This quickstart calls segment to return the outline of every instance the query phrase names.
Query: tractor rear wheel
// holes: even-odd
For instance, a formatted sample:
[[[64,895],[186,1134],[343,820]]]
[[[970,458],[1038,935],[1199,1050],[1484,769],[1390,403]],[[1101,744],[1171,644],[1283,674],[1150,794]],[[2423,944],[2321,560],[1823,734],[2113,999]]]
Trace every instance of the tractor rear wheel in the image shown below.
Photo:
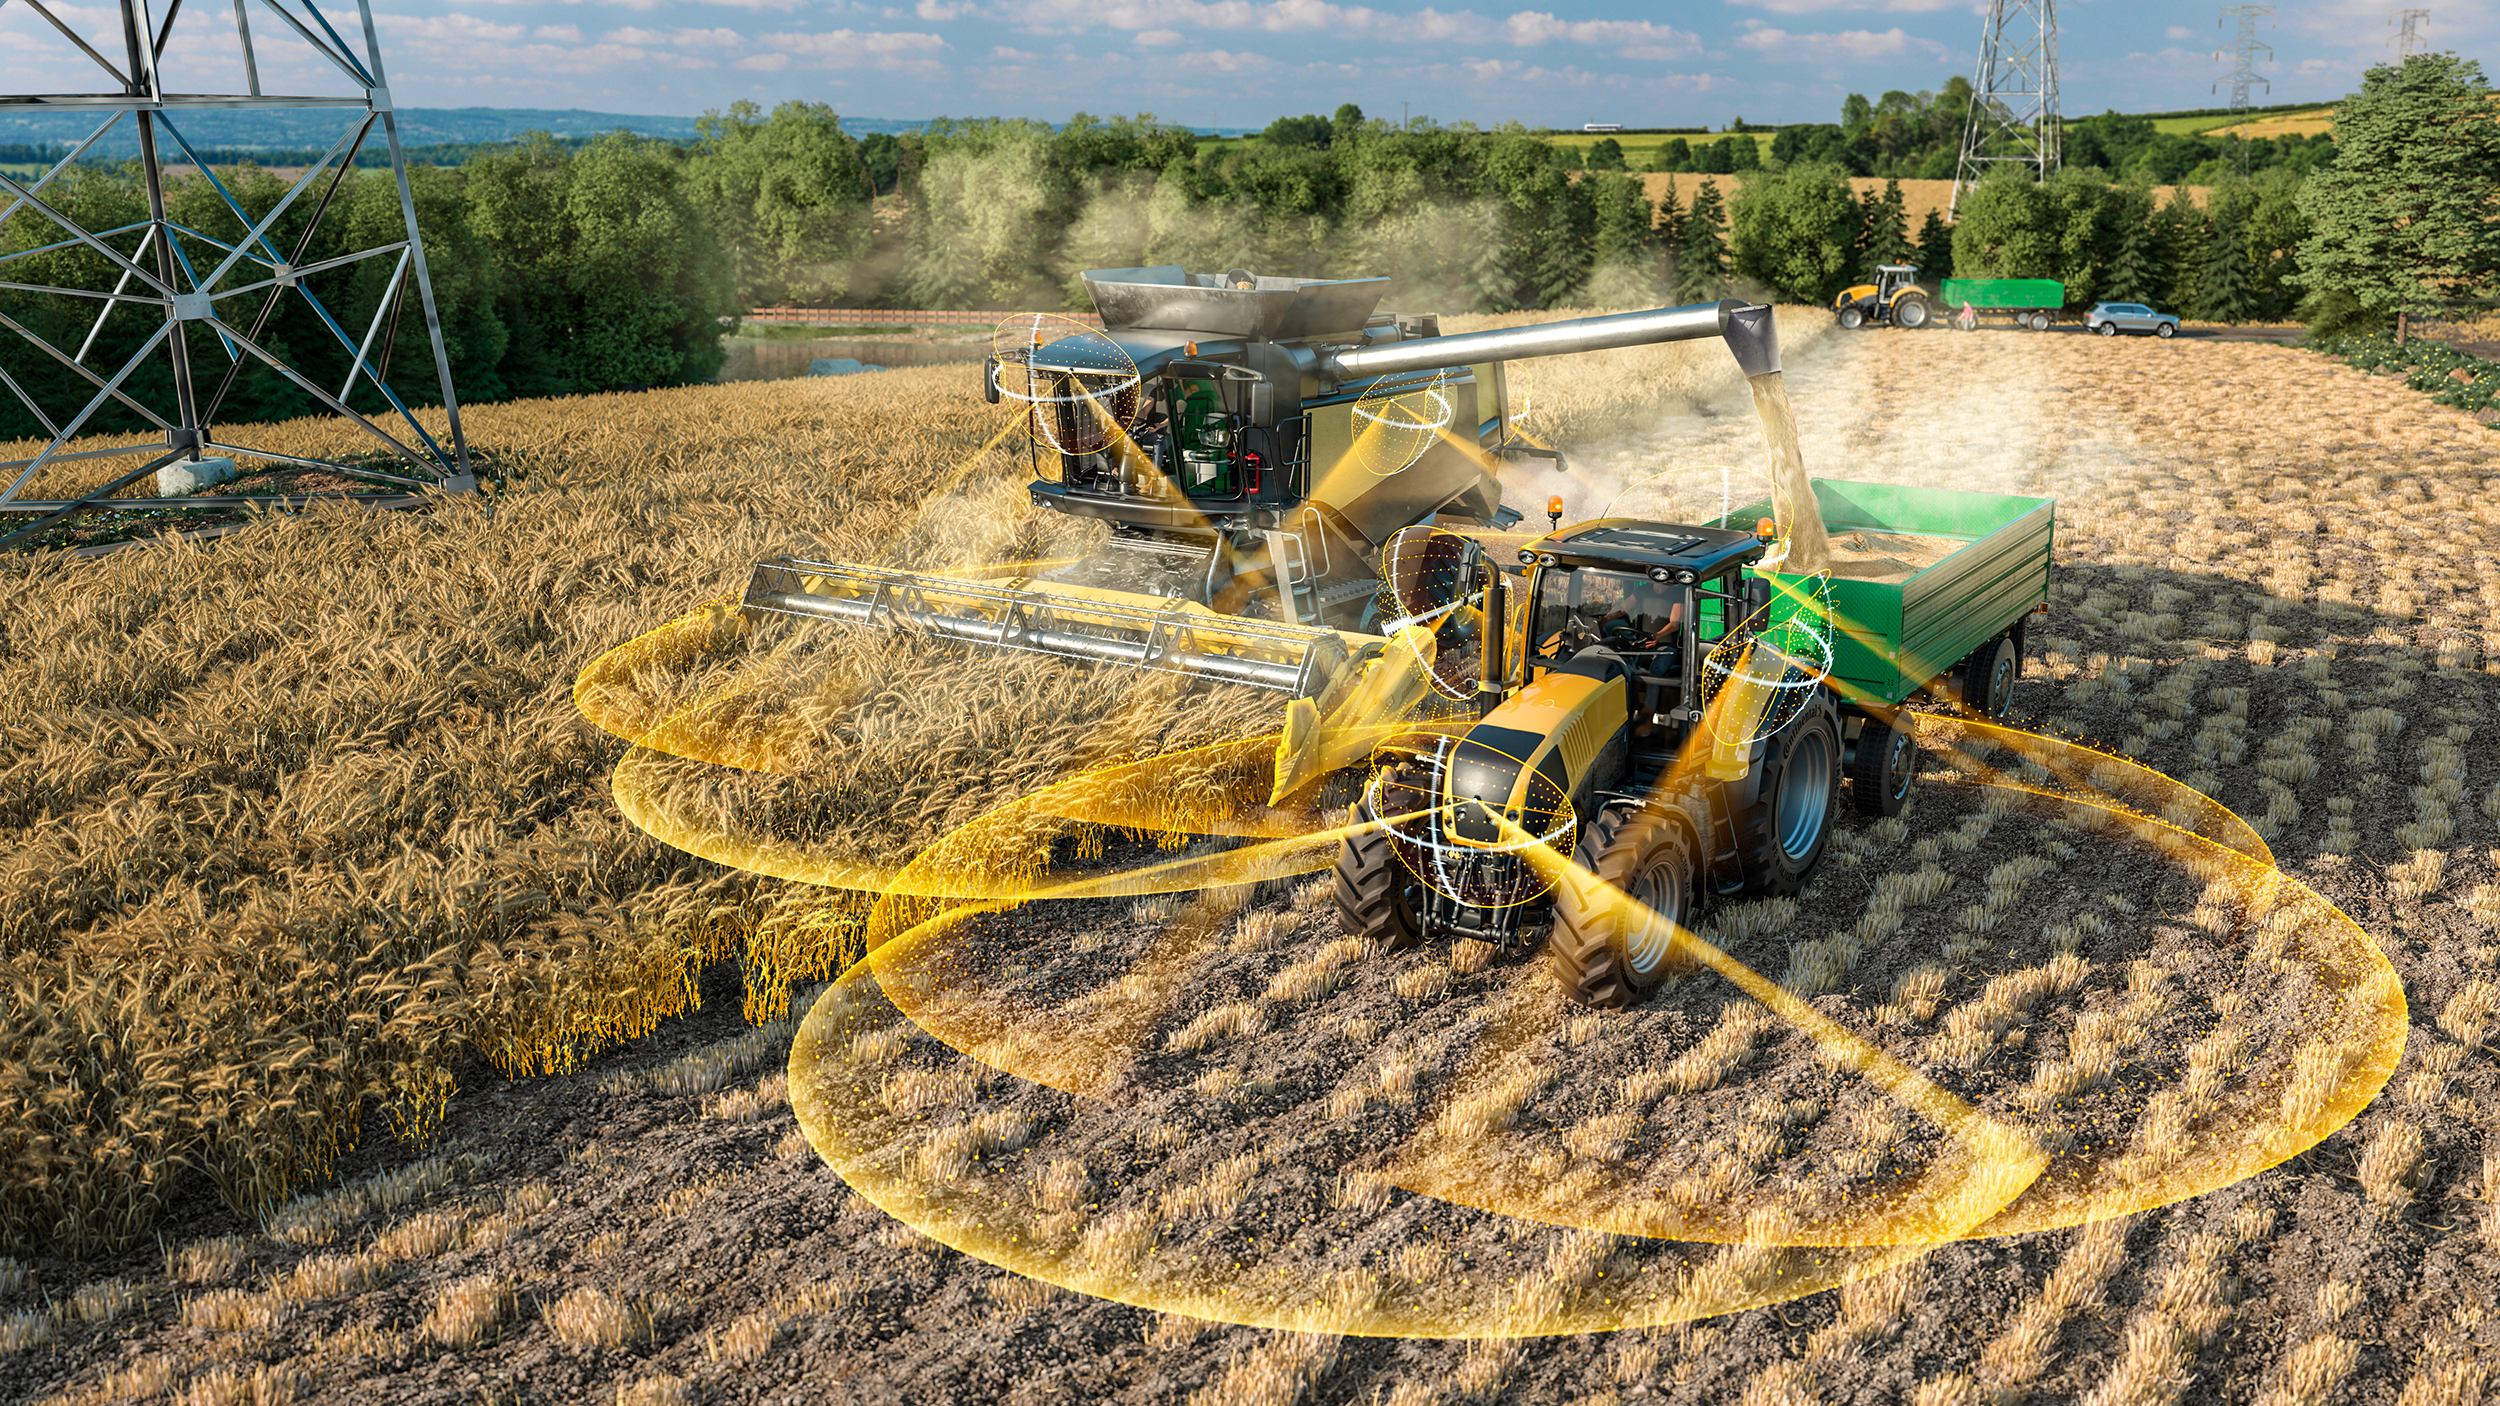
[[[1893,311],[1893,320],[1896,326],[1908,330],[1915,330],[1927,326],[1931,319],[1931,307],[1923,296],[1906,295],[1896,301]]]
[[[1919,757],[1915,739],[1915,713],[1897,710],[1889,720],[1869,716],[1863,725],[1846,770],[1854,810],[1872,819],[1896,815],[1905,807]]]
[[[1766,748],[1756,801],[1735,819],[1748,896],[1790,896],[1799,890],[1818,861],[1828,840],[1842,773],[1839,719],[1827,693],[1819,689],[1781,729]]]
[[[1959,703],[1971,714],[1988,721],[2003,719],[2010,707],[2012,688],[2019,671],[2018,655],[2010,638],[1999,635],[1975,649],[1958,671],[1961,679]]]
[[[1838,315],[1838,320],[1841,327],[1854,330],[1864,325],[1867,317],[1862,307],[1853,304],[1842,308]]]
[[[1571,874],[1557,887],[1553,923],[1546,943],[1549,963],[1567,998],[1583,1006],[1610,1010],[1628,1006],[1670,975],[1690,968],[1695,961],[1684,939],[1692,919],[1698,880],[1697,856],[1682,827],[1664,816],[1617,805],[1602,812],[1583,832],[1574,859],[1591,877]],[[1623,903],[1607,890],[1619,890],[1641,906]]]

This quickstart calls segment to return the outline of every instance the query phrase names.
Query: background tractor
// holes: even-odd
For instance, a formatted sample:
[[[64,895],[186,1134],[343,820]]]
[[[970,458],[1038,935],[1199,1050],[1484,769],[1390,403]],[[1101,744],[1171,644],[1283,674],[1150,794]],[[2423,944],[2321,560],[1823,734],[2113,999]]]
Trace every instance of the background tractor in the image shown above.
[[[1842,291],[1834,300],[1833,308],[1842,327],[1853,329],[1870,324],[1890,324],[1909,329],[1925,328],[1933,319],[1933,305],[1927,292],[1916,285],[1917,267],[1906,265],[1879,265],[1876,283],[1853,286]]]

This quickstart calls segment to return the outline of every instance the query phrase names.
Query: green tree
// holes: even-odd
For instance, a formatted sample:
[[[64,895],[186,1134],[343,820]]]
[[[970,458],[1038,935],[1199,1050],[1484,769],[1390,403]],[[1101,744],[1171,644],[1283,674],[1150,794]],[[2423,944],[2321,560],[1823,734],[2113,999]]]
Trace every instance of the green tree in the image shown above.
[[[2205,223],[2203,215],[2187,192],[2174,190],[2169,200],[2161,204],[2148,223],[2150,249],[2157,287],[2154,302],[2166,310],[2178,310],[2193,299],[2195,273],[2203,254]]]
[[[2290,315],[2299,302],[2299,290],[2293,279],[2299,268],[2298,250],[2312,229],[2297,200],[2305,177],[2279,165],[2259,172],[2251,184],[2256,199],[2247,216],[2247,238],[2251,259],[2251,292],[2254,318],[2273,321]]]
[[[1953,227],[1953,266],[1957,277],[1982,279],[2050,277],[2057,264],[2059,251],[2047,189],[2016,171],[2000,168],[1963,195]]]
[[[2137,181],[2117,188],[2111,201],[2111,224],[2114,234],[2111,256],[2103,272],[2098,300],[2154,304],[2158,277],[2152,224],[2153,192],[2149,182]]]
[[[1605,307],[1645,307],[1653,305],[1662,292],[1658,257],[1656,213],[1638,178],[1630,175],[1597,175],[1590,178],[1594,211],[1590,301]]]
[[[1865,252],[1867,265],[1909,263],[1914,261],[1915,251],[1909,233],[1905,198],[1897,179],[1888,179],[1879,197],[1869,191],[1870,199],[1865,202]]]
[[[737,102],[725,113],[707,113],[698,123],[699,141],[685,172],[688,191],[728,256],[737,298],[747,306],[831,302],[848,292],[850,264],[867,249],[874,176],[832,107],[793,100],[778,105],[767,119],[753,102]]]
[[[2314,295],[2313,326],[2328,321],[2375,322],[2399,310],[2427,309],[2449,299],[2487,292],[2500,271],[2500,115],[2485,95],[2489,86],[2479,66],[2449,53],[2422,53],[2366,71],[2361,89],[2337,106],[2334,123],[2335,163],[2308,176],[2297,203],[2313,227],[2299,247],[2300,268],[2291,280]]]
[[[1848,280],[1862,214],[1839,167],[1807,162],[1778,172],[1750,176],[1731,205],[1735,268],[1738,274],[1765,286],[1787,300],[1820,304],[1828,301]]]
[[[2254,194],[2243,184],[2234,180],[2212,190],[2210,220],[2196,272],[2193,297],[2188,302],[2188,315],[2197,319],[2235,325],[2249,320],[2254,304],[2245,220],[2247,210],[2255,204]]]
[[[1951,228],[1946,221],[1941,207],[1930,207],[1921,226],[1914,258],[1925,278],[1935,280],[1951,277],[1954,271]]]
[[[1683,236],[1678,253],[1673,299],[1679,306],[1717,300],[1725,295],[1729,283],[1730,261],[1726,229],[1726,204],[1714,181],[1704,177],[1683,222]]]
[[[1614,137],[1601,137],[1597,142],[1592,144],[1586,156],[1586,168],[1593,171],[1618,172],[1628,170],[1622,147]]]
[[[1656,172],[1687,172],[1693,170],[1693,148],[1686,138],[1680,136],[1671,138],[1661,146],[1658,152],[1652,159],[1649,169]]]
[[[504,368],[515,395],[553,395],[709,380],[721,364],[717,319],[736,307],[725,258],[681,181],[681,150],[619,131],[572,152],[545,134],[534,134],[512,152],[475,161],[467,170],[470,222],[481,246],[505,269],[504,317],[514,339]]]

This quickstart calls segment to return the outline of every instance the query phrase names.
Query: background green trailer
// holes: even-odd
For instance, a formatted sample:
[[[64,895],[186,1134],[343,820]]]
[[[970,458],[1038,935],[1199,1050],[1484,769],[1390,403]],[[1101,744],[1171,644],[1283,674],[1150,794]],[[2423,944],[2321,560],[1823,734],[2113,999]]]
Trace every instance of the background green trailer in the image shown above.
[[[2016,326],[2045,331],[2067,301],[2063,283],[2052,279],[1945,279],[1941,286],[1937,311],[1942,324],[1957,327],[1966,304],[1979,316],[2011,316]]]
[[[1829,479],[1811,482],[1826,529],[1835,535],[1855,530],[1955,539],[1967,544],[1901,581],[1830,580],[1828,587],[1832,624],[1832,685],[1848,703],[1889,709],[1944,678],[1998,639],[2008,639],[2019,657],[2022,624],[2047,598],[2053,541],[2054,499]],[[1814,577],[1758,572],[1786,589],[1775,591],[1772,624],[1798,613],[1816,593]],[[1739,530],[1771,514],[1767,501],[1737,509],[1714,525]]]

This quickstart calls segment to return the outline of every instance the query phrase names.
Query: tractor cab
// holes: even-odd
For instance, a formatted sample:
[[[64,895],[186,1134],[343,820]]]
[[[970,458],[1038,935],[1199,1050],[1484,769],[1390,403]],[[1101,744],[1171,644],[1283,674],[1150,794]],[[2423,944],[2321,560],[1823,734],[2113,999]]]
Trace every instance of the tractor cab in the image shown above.
[[[1877,269],[1878,278],[1875,295],[1887,304],[1903,289],[1915,284],[1918,268],[1908,265],[1879,265]]]
[[[1701,662],[1760,607],[1742,571],[1769,547],[1756,533],[1626,519],[1601,519],[1537,539],[1520,553],[1530,568],[1522,681],[1531,694],[1545,674],[1623,676],[1634,770],[1649,771],[1669,760],[1700,711]]]

